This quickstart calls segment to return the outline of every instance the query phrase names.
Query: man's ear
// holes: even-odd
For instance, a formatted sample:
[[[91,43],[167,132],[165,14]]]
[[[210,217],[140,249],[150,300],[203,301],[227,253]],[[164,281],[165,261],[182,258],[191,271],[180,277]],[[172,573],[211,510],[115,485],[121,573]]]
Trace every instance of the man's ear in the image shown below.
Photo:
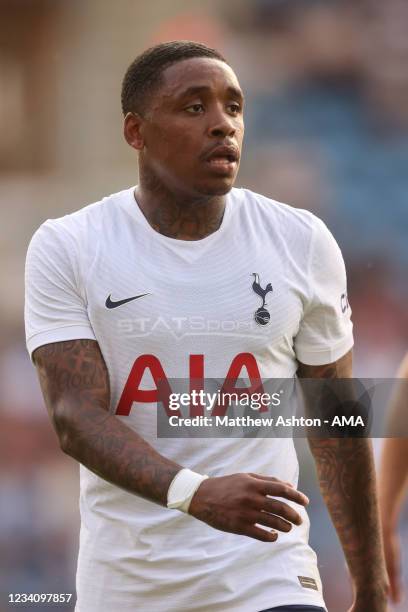
[[[124,136],[128,144],[133,148],[139,151],[143,149],[145,143],[142,134],[142,126],[143,120],[141,116],[136,113],[128,112],[124,119]]]

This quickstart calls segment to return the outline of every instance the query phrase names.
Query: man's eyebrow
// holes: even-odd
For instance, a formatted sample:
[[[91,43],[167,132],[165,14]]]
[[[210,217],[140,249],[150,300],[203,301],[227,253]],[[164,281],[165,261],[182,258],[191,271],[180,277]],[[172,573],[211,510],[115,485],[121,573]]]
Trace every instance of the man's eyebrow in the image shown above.
[[[180,92],[180,94],[176,97],[183,98],[191,96],[198,94],[210,92],[211,88],[207,86],[192,86]],[[228,94],[235,98],[237,98],[243,102],[244,97],[241,90],[230,85],[227,89]]]
[[[228,93],[232,95],[233,97],[237,98],[242,101],[244,100],[244,96],[242,91],[235,87],[231,86],[227,88]]]

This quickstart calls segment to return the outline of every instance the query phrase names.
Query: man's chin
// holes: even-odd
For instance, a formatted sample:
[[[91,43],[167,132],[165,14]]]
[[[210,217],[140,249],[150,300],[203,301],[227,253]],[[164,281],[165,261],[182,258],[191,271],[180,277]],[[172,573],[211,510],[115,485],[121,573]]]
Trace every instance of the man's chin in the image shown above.
[[[203,195],[212,196],[220,196],[225,195],[230,192],[233,187],[235,182],[235,178],[232,180],[231,178],[222,180],[219,179],[215,181],[207,182],[197,186],[197,191]]]

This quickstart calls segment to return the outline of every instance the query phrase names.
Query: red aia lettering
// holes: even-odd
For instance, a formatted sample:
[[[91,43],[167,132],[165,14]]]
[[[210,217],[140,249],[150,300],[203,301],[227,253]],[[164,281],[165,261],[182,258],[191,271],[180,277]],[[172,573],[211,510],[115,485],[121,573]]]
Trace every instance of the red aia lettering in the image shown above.
[[[169,409],[169,396],[172,392],[168,379],[158,358],[153,355],[141,355],[135,361],[132,367],[121,396],[115,414],[129,416],[133,402],[144,403],[155,403],[162,402],[168,415],[182,416],[179,411]],[[239,353],[232,361],[221,389],[220,393],[236,393],[238,398],[245,394],[260,393],[264,392],[260,374],[256,359],[251,353]],[[189,355],[190,394],[193,390],[199,391],[204,388],[204,354]],[[147,368],[150,372],[155,384],[155,388],[147,390],[138,388]],[[250,382],[250,387],[236,387],[236,383],[244,367],[246,368]],[[190,405],[190,417],[204,415],[204,406],[200,405],[196,406]],[[229,406],[222,406],[217,405],[213,408],[212,416],[224,416]],[[263,406],[258,411],[266,411],[267,407]]]
[[[204,355],[200,354],[195,355],[190,355],[189,359],[190,393],[195,390],[198,392],[202,389],[204,389]],[[190,404],[190,417],[199,416],[203,416],[206,408],[202,405],[196,405]]]
[[[167,414],[177,415],[177,411],[170,411],[168,407],[168,400],[171,390],[167,377],[158,358],[153,355],[140,355],[135,361],[133,365],[124,388],[115,413],[119,415],[129,416],[133,402],[148,403],[163,401]],[[151,390],[140,389],[139,387],[146,369],[149,369],[156,386],[156,388]]]
[[[239,399],[243,395],[250,395],[254,393],[263,393],[264,391],[260,374],[257,362],[253,354],[249,353],[240,353],[233,359],[220,392],[221,398],[223,393],[236,393]],[[248,387],[236,387],[236,382],[245,366],[251,385]],[[224,416],[228,408],[228,404],[224,406],[216,405],[213,410],[211,416]],[[258,412],[264,412],[268,408],[262,404]]]

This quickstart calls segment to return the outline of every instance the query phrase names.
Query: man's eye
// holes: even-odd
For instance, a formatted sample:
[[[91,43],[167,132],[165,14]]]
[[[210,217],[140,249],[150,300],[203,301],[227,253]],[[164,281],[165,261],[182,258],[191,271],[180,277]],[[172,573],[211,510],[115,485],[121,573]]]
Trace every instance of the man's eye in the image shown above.
[[[185,109],[188,112],[192,114],[198,114],[204,111],[204,107],[203,106],[201,103],[197,103],[190,106]]]
[[[229,104],[228,107],[231,112],[235,114],[239,113],[241,110],[241,106],[237,103],[231,103],[233,104]]]

